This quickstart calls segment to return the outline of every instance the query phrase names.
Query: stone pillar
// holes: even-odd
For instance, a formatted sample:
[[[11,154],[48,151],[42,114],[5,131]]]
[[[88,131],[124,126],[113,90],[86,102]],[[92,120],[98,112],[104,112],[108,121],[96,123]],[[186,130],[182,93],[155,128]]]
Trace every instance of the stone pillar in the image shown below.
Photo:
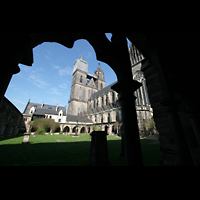
[[[120,93],[120,101],[122,105],[122,115],[124,131],[123,139],[124,141],[124,147],[126,163],[127,166],[143,166],[143,162],[142,155],[140,139],[139,134],[138,124],[136,111],[135,100],[133,93],[135,91],[141,86],[141,85],[142,84],[136,81],[132,80],[129,82],[125,81],[120,83],[120,82],[113,86],[114,87],[111,88]]]
[[[4,61],[3,64],[1,61],[1,69],[0,78],[1,82],[0,93],[0,101],[2,100],[4,96],[11,79],[13,74],[19,73],[20,71],[20,70],[17,64],[12,63],[8,61],[9,62]]]
[[[142,152],[139,134],[137,118],[135,100],[134,94],[133,94],[136,90],[142,86],[142,84],[138,82],[133,80],[133,76],[128,48],[126,37],[123,33],[113,33],[112,39],[111,39],[114,51],[114,56],[112,65],[117,75],[118,79],[118,83],[111,88],[120,94],[120,99],[122,107],[122,114],[124,133],[124,146],[126,165],[129,166],[143,166]]]
[[[194,166],[193,158],[192,157],[189,146],[187,142],[183,127],[181,123],[181,122],[177,109],[175,105],[177,103],[175,99],[172,101],[171,99],[171,101],[169,100],[162,103],[162,105],[167,107],[168,108],[168,112],[169,118],[173,127],[175,135],[175,139],[180,159],[182,166]]]

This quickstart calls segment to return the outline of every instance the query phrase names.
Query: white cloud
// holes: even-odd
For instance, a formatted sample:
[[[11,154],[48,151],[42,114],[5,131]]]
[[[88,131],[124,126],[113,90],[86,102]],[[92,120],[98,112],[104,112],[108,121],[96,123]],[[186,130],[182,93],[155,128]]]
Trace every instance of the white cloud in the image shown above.
[[[36,87],[37,85],[37,87],[42,89],[47,87],[48,85],[48,83],[40,78],[40,75],[35,74],[31,74],[31,76],[30,74],[28,80],[32,82]]]
[[[72,75],[73,70],[72,69],[71,67],[67,67],[63,69],[60,68],[59,71],[59,75],[62,76]]]
[[[17,103],[19,103],[24,105],[28,104],[27,103],[20,101],[16,99],[12,100]]]
[[[93,57],[93,53],[92,52],[88,52],[87,57],[88,58],[89,58]]]
[[[60,69],[60,66],[55,66],[52,68],[59,69]]]
[[[58,73],[61,77],[62,76],[72,75],[73,69],[70,67],[62,68],[59,66],[54,66],[53,68],[58,70]]]
[[[57,88],[53,87],[54,88],[49,89],[47,92],[51,94],[56,95],[62,96],[63,94],[60,92],[59,91]]]
[[[51,58],[49,56],[45,55],[45,57],[46,59],[51,60]]]
[[[67,84],[65,82],[64,84],[60,84],[58,87],[62,89],[68,89],[69,88]]]

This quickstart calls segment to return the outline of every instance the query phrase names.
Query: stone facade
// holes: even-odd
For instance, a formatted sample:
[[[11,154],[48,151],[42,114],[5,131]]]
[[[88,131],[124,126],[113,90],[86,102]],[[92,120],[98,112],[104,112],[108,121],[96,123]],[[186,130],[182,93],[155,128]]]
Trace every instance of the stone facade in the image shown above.
[[[121,134],[122,126],[122,117],[120,99],[120,95],[112,89],[110,88],[118,82],[112,84],[92,95],[88,102],[88,109],[87,113],[90,120],[104,130],[107,126],[109,135],[114,133]],[[144,120],[153,118],[153,110],[150,103],[148,92],[146,84],[146,80],[142,71],[142,68],[145,62],[144,56],[137,50],[135,46],[131,44],[129,50],[130,57],[132,68],[133,79],[141,83],[142,83],[142,87],[139,88],[134,94],[136,98],[136,108],[138,121],[138,125],[141,136],[144,134],[144,130],[143,123]]]
[[[13,136],[21,134],[22,134],[27,131],[26,130],[22,114],[20,112],[8,99],[4,97],[0,104],[0,117],[1,115],[0,122],[0,137]]]
[[[104,75],[102,70],[100,69],[100,65],[99,67],[95,73],[95,76],[89,75],[88,72],[88,64],[85,60],[84,62],[82,55],[81,58],[77,60],[74,64],[73,74],[73,78],[71,90],[70,100],[68,106],[68,115],[72,115],[76,116],[81,114],[82,113],[87,112],[87,104],[88,100],[91,96],[93,94],[97,92],[105,87]]]

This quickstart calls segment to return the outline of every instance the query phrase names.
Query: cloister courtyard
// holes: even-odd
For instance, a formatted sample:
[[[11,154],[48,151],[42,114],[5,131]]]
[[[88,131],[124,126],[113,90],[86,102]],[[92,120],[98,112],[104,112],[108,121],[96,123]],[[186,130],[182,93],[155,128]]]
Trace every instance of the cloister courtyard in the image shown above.
[[[0,166],[91,166],[90,161],[89,163],[91,142],[90,135],[81,135],[77,138],[75,138],[70,135],[38,135],[35,137],[31,134],[29,144],[22,144],[24,136],[14,137],[0,138],[0,151],[3,152],[0,156]],[[143,158],[145,166],[160,166],[161,157],[160,146],[156,141],[143,139],[141,141]],[[108,146],[108,155],[111,166],[125,166],[125,162],[124,158],[120,156],[121,152],[121,138],[116,136],[107,136]]]

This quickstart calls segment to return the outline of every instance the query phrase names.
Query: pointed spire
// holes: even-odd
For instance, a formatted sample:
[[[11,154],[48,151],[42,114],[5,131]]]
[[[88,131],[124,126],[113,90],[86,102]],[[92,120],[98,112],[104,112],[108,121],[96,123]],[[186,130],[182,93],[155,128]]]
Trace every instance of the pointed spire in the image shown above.
[[[98,63],[98,68],[95,73],[98,72],[102,72],[103,73],[102,69],[101,68],[100,63]]]
[[[80,59],[83,60],[83,56],[82,54]]]

